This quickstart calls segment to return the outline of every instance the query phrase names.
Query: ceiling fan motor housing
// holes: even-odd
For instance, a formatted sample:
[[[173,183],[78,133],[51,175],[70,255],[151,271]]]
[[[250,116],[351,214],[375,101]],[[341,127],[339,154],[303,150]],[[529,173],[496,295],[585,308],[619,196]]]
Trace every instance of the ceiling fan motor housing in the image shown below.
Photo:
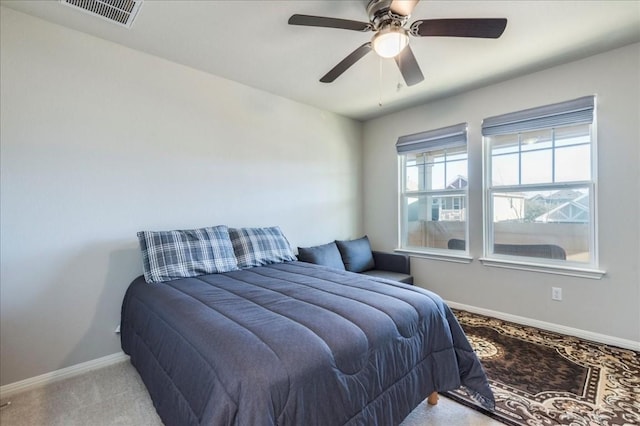
[[[391,1],[389,0],[371,0],[367,7],[367,11],[369,18],[374,30],[376,31],[384,27],[393,25],[394,26],[402,27],[408,20],[409,16],[404,16],[393,13],[390,9]]]

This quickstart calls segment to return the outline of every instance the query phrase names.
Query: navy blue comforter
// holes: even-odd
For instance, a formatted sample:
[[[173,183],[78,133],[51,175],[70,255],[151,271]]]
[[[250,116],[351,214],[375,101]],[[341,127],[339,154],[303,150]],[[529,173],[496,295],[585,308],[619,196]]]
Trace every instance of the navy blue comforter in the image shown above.
[[[464,385],[488,408],[493,409],[493,397],[481,366],[451,311],[436,294],[416,287],[300,262],[288,262],[238,271],[176,280],[160,284],[147,284],[141,276],[131,284],[123,301],[121,329],[122,346],[139,372],[165,425],[323,425],[396,425],[432,391],[448,391]]]

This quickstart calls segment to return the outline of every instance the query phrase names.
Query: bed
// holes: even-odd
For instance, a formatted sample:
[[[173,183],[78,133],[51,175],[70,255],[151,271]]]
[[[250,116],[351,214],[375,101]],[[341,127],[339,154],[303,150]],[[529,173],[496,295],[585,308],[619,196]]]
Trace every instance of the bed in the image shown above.
[[[129,286],[123,303],[121,330],[122,346],[145,383],[159,415],[166,425],[398,425],[429,393],[455,389],[462,385],[473,392],[487,408],[492,408],[493,399],[482,368],[451,311],[436,294],[416,287],[302,262],[291,261],[223,273],[180,279],[150,286],[141,275]]]

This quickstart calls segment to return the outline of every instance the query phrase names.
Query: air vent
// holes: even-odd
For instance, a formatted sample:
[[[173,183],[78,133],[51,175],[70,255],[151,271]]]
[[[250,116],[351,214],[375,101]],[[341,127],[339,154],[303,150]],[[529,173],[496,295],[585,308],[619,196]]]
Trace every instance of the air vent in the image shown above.
[[[97,16],[130,29],[134,20],[142,5],[143,0],[60,0],[60,3],[70,6],[92,15]]]

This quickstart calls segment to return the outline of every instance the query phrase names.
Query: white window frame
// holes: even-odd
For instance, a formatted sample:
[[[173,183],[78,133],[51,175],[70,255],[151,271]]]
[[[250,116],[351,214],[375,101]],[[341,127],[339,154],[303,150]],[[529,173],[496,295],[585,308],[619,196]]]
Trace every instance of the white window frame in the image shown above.
[[[406,209],[406,199],[410,197],[428,196],[437,197],[455,197],[464,198],[465,211],[464,240],[468,242],[469,230],[469,222],[468,185],[461,189],[447,189],[407,191],[406,175],[407,170],[406,155],[412,153],[422,153],[438,151],[449,148],[458,149],[462,147],[467,148],[467,122],[456,125],[400,137],[396,145],[398,152],[399,187],[398,194],[398,247],[396,251],[408,253],[416,256],[448,261],[464,263],[469,263],[472,259],[469,255],[468,244],[465,245],[465,250],[453,250],[446,248],[411,246],[407,245],[408,213]],[[467,165],[467,174],[464,178],[468,179],[468,148],[466,157]],[[445,156],[445,169],[447,163]],[[443,204],[439,202],[440,208]]]
[[[598,279],[604,275],[605,271],[599,270],[598,244],[597,183],[597,138],[595,110],[595,95],[573,100],[489,118],[483,121],[483,203],[484,223],[483,232],[484,238],[483,257],[479,259],[484,265],[514,269]],[[546,259],[533,257],[498,254],[493,252],[494,242],[494,221],[493,200],[494,194],[522,191],[552,191],[585,188],[589,191],[590,226],[589,237],[590,263],[574,262],[567,260]],[[587,181],[556,182],[554,177],[551,183],[506,185],[494,186],[492,180],[492,152],[489,142],[490,136],[502,134],[518,135],[519,145],[518,153],[521,153],[521,132],[540,130],[552,130],[573,124],[588,124],[590,129],[591,164],[590,165],[591,179]],[[555,171],[555,134],[553,134],[552,161]],[[520,166],[519,173],[523,173]]]

